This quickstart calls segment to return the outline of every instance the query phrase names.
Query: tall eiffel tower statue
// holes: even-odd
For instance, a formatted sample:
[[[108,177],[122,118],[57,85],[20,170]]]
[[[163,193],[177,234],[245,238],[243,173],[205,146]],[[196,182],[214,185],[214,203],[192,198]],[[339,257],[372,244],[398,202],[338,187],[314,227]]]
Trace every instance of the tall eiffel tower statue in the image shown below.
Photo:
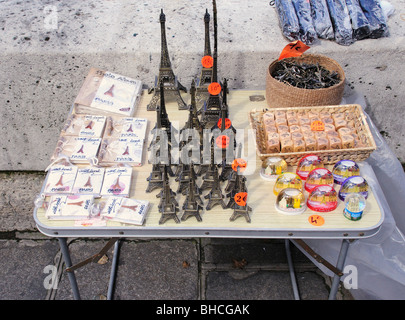
[[[212,81],[213,71],[213,67],[207,68],[203,66],[201,70],[200,76],[198,80],[198,84],[196,94],[196,101],[199,110],[201,108],[208,97],[208,86]],[[212,56],[211,50],[210,37],[209,26],[210,20],[210,16],[207,8],[204,17],[205,31],[204,52],[204,56]]]
[[[159,74],[155,81],[155,87],[148,91],[150,94],[153,90],[153,95],[151,100],[147,107],[147,111],[154,111],[159,104],[160,94],[159,96],[160,87],[158,87],[158,84],[163,83],[165,92],[170,93],[176,100],[178,104],[179,110],[186,110],[187,106],[180,94],[180,90],[187,92],[186,88],[178,82],[177,78],[174,74],[170,61],[166,38],[166,31],[165,26],[166,18],[162,8],[161,11],[160,17],[161,31],[161,60],[159,70]]]
[[[224,88],[221,88],[221,92],[216,95],[209,93],[209,97],[200,111],[201,115],[201,121],[205,129],[206,128],[212,128],[217,122],[221,116],[223,93]],[[213,60],[212,83],[218,83],[218,76],[217,72],[218,68],[218,60],[217,21],[217,17],[216,2],[217,1],[213,0],[214,22],[214,47]],[[226,113],[228,116],[228,105],[223,105],[226,109]]]

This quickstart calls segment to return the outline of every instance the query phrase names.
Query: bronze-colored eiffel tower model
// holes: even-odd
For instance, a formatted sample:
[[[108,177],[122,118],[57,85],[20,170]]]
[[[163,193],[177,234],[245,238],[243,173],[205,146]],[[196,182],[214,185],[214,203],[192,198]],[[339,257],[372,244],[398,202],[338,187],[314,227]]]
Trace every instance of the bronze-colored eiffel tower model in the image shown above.
[[[157,164],[153,164],[152,169],[152,171],[149,177],[147,178],[148,184],[146,191],[148,193],[149,193],[158,188],[163,188],[164,184],[164,178],[162,168],[165,165]]]
[[[239,217],[245,217],[246,221],[250,224],[251,220],[249,213],[253,210],[252,209],[246,202],[245,207],[240,205],[235,202],[233,205],[233,213],[231,217],[230,216],[230,221],[234,221],[235,220]],[[238,193],[241,192],[247,192],[246,183],[246,178],[244,177],[239,177],[241,178],[238,184],[239,184],[237,191],[233,197]],[[239,176],[239,166],[237,170]],[[232,199],[235,201],[234,198],[230,198]]]
[[[213,176],[213,181],[211,189],[211,191],[203,198],[208,199],[208,203],[206,207],[206,210],[211,210],[213,206],[220,204],[224,210],[226,207],[226,205],[224,201],[224,197],[222,193],[222,191],[220,187],[220,183],[218,178],[218,174],[217,174]]]
[[[160,202],[158,206],[158,208],[160,211],[164,203],[165,197],[167,196],[165,188],[161,188],[163,189],[155,196],[158,198],[160,198]],[[178,203],[175,197],[176,197],[176,193],[170,188],[170,201],[176,206],[178,206]],[[164,183],[163,181],[164,185],[167,180],[168,182],[168,171],[164,169],[163,170],[163,177]],[[164,167],[167,169],[168,167],[169,166]]]
[[[214,184],[215,179],[219,180],[218,179],[218,169],[214,159],[214,147],[212,143],[211,144],[211,150],[210,148],[211,156],[211,160],[209,165],[204,174],[202,179],[203,181],[200,187],[200,190],[204,190],[212,188]]]
[[[234,154],[236,145],[236,130],[232,124],[227,129],[226,126],[227,114],[227,110],[223,104],[221,107],[220,127],[217,122],[212,129],[213,132],[217,131],[215,135],[219,133],[228,137],[229,141],[229,145],[225,147],[222,147],[222,159],[221,166],[222,170],[219,179],[222,181],[228,180],[227,179],[232,170],[231,163],[226,161],[230,159],[232,162],[235,158]]]
[[[153,95],[151,100],[147,107],[147,111],[154,111],[159,104],[160,95],[159,97],[160,86],[159,88],[158,85],[162,81],[164,85],[164,91],[168,93],[175,98],[178,104],[178,108],[181,110],[186,110],[187,106],[180,94],[180,90],[187,92],[186,88],[178,82],[177,78],[174,74],[171,64],[167,45],[165,24],[166,20],[165,14],[163,13],[163,9],[161,9],[160,19],[161,29],[161,58],[159,70],[159,74],[155,81],[155,87],[149,91],[150,94],[153,90]]]
[[[189,183],[189,191],[185,200],[182,208],[183,210],[183,214],[181,218],[182,222],[186,220],[190,217],[194,217],[198,220],[197,221],[201,222],[202,220],[200,213],[200,212],[203,208],[201,200],[198,195],[197,196],[194,192],[194,188],[193,183],[195,186],[195,180],[190,178]]]
[[[200,76],[198,80],[198,83],[196,95],[196,99],[198,110],[202,107],[204,103],[207,99],[209,95],[208,92],[208,86],[212,81],[213,71],[213,67],[207,68],[203,66],[201,70]],[[207,8],[204,17],[205,32],[204,51],[204,56],[212,56],[211,50],[210,37],[209,26],[210,20],[210,16]]]
[[[161,213],[161,217],[158,224],[162,224],[166,222],[167,220],[172,219],[177,223],[180,223],[180,221],[178,217],[177,218],[177,213],[179,210],[178,206],[172,200],[173,191],[171,189],[169,184],[169,180],[167,175],[166,166],[163,173],[164,177],[164,185],[161,196],[163,200],[159,209],[160,213]]]
[[[193,163],[189,163],[191,164],[181,164],[182,169],[179,175],[175,180],[178,181],[179,185],[178,186],[177,193],[180,193],[184,195],[188,192],[189,181],[192,180],[196,181],[196,172],[195,174]],[[197,194],[201,194],[201,191],[196,184],[195,182],[194,185],[194,192]]]
[[[246,183],[245,185],[246,178],[240,174],[240,170],[241,169],[237,168],[237,171],[233,171],[236,173],[235,182],[232,188],[227,192],[226,197],[230,199],[229,200],[227,204],[227,208],[234,208],[236,204],[235,199],[235,195],[240,192],[247,192]]]
[[[164,90],[160,90],[159,93],[160,97],[159,104],[156,108],[156,115],[157,115],[155,127],[152,130],[153,137],[149,149],[151,148],[152,144],[157,144],[160,140],[161,137],[166,135],[169,145],[172,143],[172,137],[177,131],[172,125],[170,121],[166,110],[165,99],[165,95]],[[163,83],[161,80],[160,84],[160,88],[163,89]]]
[[[235,188],[236,182],[238,176],[238,172],[234,170],[232,170],[227,179],[228,180],[227,184],[225,188],[225,193],[229,193],[230,192]],[[239,142],[237,154],[237,159],[241,158],[242,146],[241,142],[240,144]]]
[[[199,135],[200,146],[201,145],[202,147],[203,139],[203,129],[204,129],[198,117],[197,111],[196,98],[196,88],[194,79],[193,79],[191,84],[190,91],[191,99],[191,103],[189,107],[189,116],[188,120],[185,125],[180,131],[180,135],[184,131],[188,129],[193,130],[193,129],[197,131]]]

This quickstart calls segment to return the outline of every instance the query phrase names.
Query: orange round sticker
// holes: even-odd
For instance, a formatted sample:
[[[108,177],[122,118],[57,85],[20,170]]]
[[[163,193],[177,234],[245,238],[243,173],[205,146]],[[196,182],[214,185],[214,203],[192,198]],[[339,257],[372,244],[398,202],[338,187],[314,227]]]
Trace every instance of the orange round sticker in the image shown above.
[[[227,148],[229,146],[229,142],[230,140],[228,136],[224,135],[221,135],[216,138],[216,143],[218,147],[223,148]]]
[[[202,66],[205,68],[211,68],[213,65],[213,61],[214,61],[212,56],[207,55],[205,56],[201,59]]]
[[[324,131],[325,129],[325,125],[322,121],[318,120],[311,122],[311,131]]]
[[[324,218],[322,216],[316,215],[311,215],[308,219],[309,223],[310,223],[315,226],[322,226],[325,222]]]
[[[216,82],[212,82],[208,87],[208,92],[212,95],[218,95],[221,91],[221,86],[220,84]]]
[[[231,120],[227,118],[225,120],[225,129],[229,129],[231,126]],[[222,126],[222,118],[219,119],[217,124],[218,128],[221,128]]]
[[[246,169],[247,163],[244,159],[238,158],[234,160],[232,164],[232,169],[235,171],[237,171],[238,166],[240,168],[240,172],[242,172]]]
[[[236,194],[235,193],[234,199],[236,204],[241,206],[245,206],[246,205],[247,197],[248,194],[245,192],[240,192]]]

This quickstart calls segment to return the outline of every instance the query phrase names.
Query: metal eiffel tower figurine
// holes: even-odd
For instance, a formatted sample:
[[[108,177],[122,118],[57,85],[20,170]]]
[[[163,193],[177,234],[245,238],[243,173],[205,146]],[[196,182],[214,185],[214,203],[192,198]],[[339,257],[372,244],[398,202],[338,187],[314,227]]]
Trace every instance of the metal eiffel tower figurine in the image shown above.
[[[189,164],[181,164],[181,171],[179,175],[175,180],[179,182],[177,193],[182,193],[184,196],[188,190],[187,188],[189,185],[189,181],[192,180],[196,181],[196,173],[195,173],[193,164]],[[200,194],[201,194],[201,192],[197,186],[198,185],[194,184],[195,188],[194,192]]]
[[[223,88],[221,88],[221,93],[214,95],[210,93],[208,98],[203,107],[198,112],[202,114],[201,121],[205,128],[211,128],[217,122],[221,115],[221,110],[223,94]],[[217,1],[213,0],[214,26],[214,41],[213,62],[212,79],[212,83],[218,83],[218,56],[217,25],[217,13],[216,2]],[[226,105],[226,109],[228,109]]]
[[[174,219],[176,223],[180,223],[180,221],[178,217],[177,218],[178,207],[172,200],[172,191],[170,187],[166,169],[166,166],[164,169],[164,186],[162,192],[162,196],[163,200],[160,208],[159,209],[162,215],[159,221],[159,225],[164,223],[168,220],[170,219]]]
[[[155,196],[158,198],[160,198],[160,202],[158,206],[158,208],[160,211],[162,207],[166,196],[166,191],[164,188]],[[176,195],[177,194],[170,189],[170,201],[176,206],[178,206],[178,203],[176,199],[175,200]],[[168,182],[167,170],[163,172],[164,178],[164,184],[167,179]],[[166,165],[165,169],[169,168]]]
[[[203,177],[203,181],[200,187],[201,190],[205,190],[213,187],[215,180],[218,180],[218,169],[216,163],[215,165],[214,156],[214,147],[211,143],[211,161]]]
[[[197,131],[200,137],[200,143],[202,146],[203,138],[203,127],[198,117],[197,111],[196,98],[196,88],[194,79],[193,79],[191,84],[190,91],[191,99],[191,103],[189,107],[189,116],[188,120],[183,128],[180,131],[180,135],[185,130],[189,129],[193,129]]]
[[[221,117],[217,124],[214,126],[213,130],[220,128],[221,134],[226,135],[229,139],[229,145],[225,148],[223,148],[222,153],[222,161],[221,166],[222,170],[219,179],[222,181],[226,181],[233,170],[231,165],[233,164],[228,162],[229,160],[233,161],[235,159],[236,137],[236,130],[230,121],[227,117],[227,110],[223,104],[221,107]]]
[[[150,150],[152,144],[155,144],[159,142],[161,137],[165,134],[168,140],[168,143],[171,144],[171,140],[174,135],[177,131],[172,125],[170,121],[166,110],[164,89],[162,91],[163,86],[163,82],[161,80],[160,84],[160,88],[159,95],[160,95],[159,104],[156,108],[156,115],[157,115],[155,127],[152,130],[153,137],[151,144],[149,147]]]
[[[193,184],[195,184],[195,180],[190,178],[189,183],[189,191],[187,196],[182,207],[184,211],[182,216],[181,219],[183,221],[187,220],[190,217],[195,217],[200,223],[202,220],[201,216],[199,212],[203,209],[203,207],[201,203],[201,198],[200,201],[197,200],[198,196],[196,196],[194,192],[194,188]]]
[[[238,175],[237,171],[233,170],[232,171],[228,176],[228,178],[227,176],[228,182],[225,188],[225,192],[228,193],[230,192],[235,188],[236,182]],[[239,142],[237,154],[236,158],[238,159],[241,158],[242,146],[241,142],[240,144]]]
[[[196,98],[198,109],[200,109],[209,96],[208,91],[208,86],[212,81],[213,71],[213,67],[207,68],[203,66],[201,70],[200,76],[198,80],[198,85],[197,89]],[[212,56],[211,49],[209,28],[210,16],[207,8],[204,16],[205,32],[204,52],[204,56]]]
[[[235,199],[235,195],[240,192],[247,192],[246,183],[245,185],[246,178],[240,174],[240,172],[239,167],[236,172],[235,170],[236,175],[235,182],[232,189],[227,193],[226,197],[228,197],[229,201],[227,205],[227,208],[234,208],[236,204]]]
[[[248,223],[252,222],[249,214],[252,210],[252,208],[248,206],[246,199],[248,198],[245,199],[245,204],[244,206],[237,204],[235,200],[234,199],[235,203],[233,206],[233,211],[234,209],[232,216],[230,217],[230,221],[234,221],[235,220],[239,217],[245,217],[245,218]],[[239,185],[237,192],[235,195],[239,193],[247,192],[246,184],[246,179],[245,177],[241,177]],[[239,167],[238,169],[238,175],[239,173]]]
[[[160,87],[156,86],[162,81],[164,85],[164,91],[168,93],[176,99],[178,106],[180,110],[186,110],[187,106],[180,94],[180,90],[187,92],[187,89],[178,82],[177,78],[174,74],[170,61],[166,38],[166,33],[165,26],[166,18],[162,8],[161,11],[160,17],[161,31],[161,58],[159,70],[159,74],[155,81],[155,87],[149,91],[150,94],[153,90],[153,95],[151,101],[147,106],[147,110],[151,111],[155,110],[159,103],[160,96],[159,95]]]
[[[206,210],[211,210],[213,206],[217,205],[221,205],[223,209],[226,209],[226,205],[224,201],[224,197],[221,190],[219,181],[218,176],[218,174],[214,175],[214,180],[212,184],[212,187],[211,191],[203,198],[209,199],[206,208]]]
[[[221,116],[221,105],[222,107],[221,99],[221,95],[219,94],[214,95],[209,92],[209,96],[207,100],[201,110],[201,121],[205,129],[206,128],[212,128],[218,121]],[[213,58],[214,58],[213,75],[212,82],[217,82],[217,52],[215,48]]]
[[[158,188],[163,188],[164,184],[164,178],[161,166],[160,164],[153,164],[152,169],[152,171],[150,175],[147,179],[148,183],[148,188],[147,186],[146,192],[149,193],[154,190]]]

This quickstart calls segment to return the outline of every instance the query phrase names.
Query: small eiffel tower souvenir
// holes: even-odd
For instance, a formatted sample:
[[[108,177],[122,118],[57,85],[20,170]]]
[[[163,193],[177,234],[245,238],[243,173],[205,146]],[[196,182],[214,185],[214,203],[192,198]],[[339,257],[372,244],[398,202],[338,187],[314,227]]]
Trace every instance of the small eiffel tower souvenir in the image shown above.
[[[153,137],[149,149],[150,149],[152,144],[156,144],[160,141],[161,137],[166,135],[167,141],[168,144],[172,145],[172,139],[174,135],[177,131],[172,125],[170,121],[166,110],[164,90],[160,90],[160,96],[159,105],[156,109],[156,115],[157,115],[155,127],[152,130]],[[163,89],[163,82],[160,82],[160,88]],[[173,143],[177,143],[174,140]]]
[[[172,219],[177,223],[180,223],[180,221],[178,217],[177,218],[178,207],[172,200],[172,191],[170,187],[167,175],[166,168],[165,166],[164,169],[164,184],[162,192],[162,196],[163,200],[159,209],[161,213],[161,217],[158,224],[162,224],[166,222],[167,220]]]
[[[240,206],[236,204],[235,203],[234,210],[234,211],[231,217],[230,216],[230,221],[234,221],[235,220],[239,217],[245,217],[246,221],[246,222],[250,223],[251,221],[251,219],[249,213],[250,212],[252,211],[252,208],[247,205],[245,206]]]
[[[218,169],[216,163],[215,165],[214,156],[214,147],[215,146],[211,145],[211,161],[202,179],[203,181],[200,187],[201,190],[212,188],[215,180],[218,180]]]
[[[158,208],[160,211],[167,195],[166,192],[167,191],[163,188],[156,196],[158,198],[160,198],[160,202],[158,206]],[[170,188],[170,201],[176,206],[178,206],[178,203],[175,197],[176,197],[176,193]],[[165,168],[166,169],[163,174],[164,174],[164,184],[166,180],[168,181],[167,171],[168,167],[167,165]]]
[[[197,111],[196,100],[196,91],[195,82],[193,78],[190,89],[191,99],[191,103],[189,107],[189,115],[188,120],[185,125],[180,131],[180,134],[184,133],[185,130],[189,129],[190,131],[195,130],[197,131],[199,135],[199,140],[202,147],[203,139],[203,127],[198,117]],[[191,132],[186,133],[190,135]]]
[[[230,221],[234,221],[235,220],[239,217],[245,217],[246,221],[250,224],[251,220],[249,213],[253,210],[252,209],[246,202],[244,206],[241,205],[237,203],[236,202],[234,198],[236,194],[240,193],[247,192],[246,182],[246,178],[245,177],[241,177],[238,184],[239,184],[237,191],[233,197],[235,203],[233,206],[233,211],[234,209],[232,216],[230,217]],[[239,176],[239,167],[237,170]]]
[[[178,108],[181,110],[186,110],[187,106],[180,94],[180,90],[187,92],[187,89],[178,82],[177,78],[174,74],[171,64],[167,45],[165,24],[166,20],[165,14],[163,13],[163,9],[161,9],[160,19],[161,29],[161,58],[159,70],[159,74],[155,82],[155,87],[149,91],[150,94],[153,90],[153,95],[151,100],[147,107],[147,111],[154,111],[159,104],[160,97],[159,92],[162,89],[156,85],[160,84],[162,82],[165,93],[169,94],[175,98],[178,104]]]
[[[208,92],[208,86],[212,81],[213,67],[208,68],[203,66],[200,74],[196,95],[196,101],[199,110],[207,99],[209,95]],[[204,52],[204,56],[212,56],[211,49],[209,28],[210,16],[206,8],[206,12],[204,16],[205,33]]]
[[[181,218],[182,221],[186,220],[191,216],[195,217],[200,223],[202,220],[201,216],[199,212],[199,211],[203,209],[201,202],[196,198],[200,198],[199,197],[195,195],[194,190],[193,181],[195,185],[195,180],[191,179],[189,181],[189,191],[183,205],[183,214]]]
[[[161,167],[161,165],[157,164],[153,164],[152,169],[152,171],[150,175],[147,179],[148,183],[148,188],[147,186],[146,192],[149,193],[154,190],[158,188],[163,188],[164,184],[164,178],[163,173]]]
[[[217,205],[217,204],[221,205],[224,210],[226,207],[226,205],[223,199],[224,199],[220,186],[218,175],[214,175],[214,179],[211,190],[204,198],[209,199],[206,208],[206,210],[211,210],[213,206]]]
[[[227,178],[228,182],[225,188],[225,192],[227,193],[231,192],[232,189],[235,188],[236,180],[238,176],[238,172],[234,170],[232,170],[230,174],[229,174]],[[238,159],[241,158],[242,145],[240,142],[239,144],[236,158]]]
[[[235,199],[235,195],[240,192],[247,192],[246,186],[245,183],[246,179],[245,177],[238,174],[237,174],[234,188],[228,192],[227,196],[229,199],[227,206],[227,208],[231,208],[233,209],[236,204]],[[242,186],[241,188],[239,187]]]

